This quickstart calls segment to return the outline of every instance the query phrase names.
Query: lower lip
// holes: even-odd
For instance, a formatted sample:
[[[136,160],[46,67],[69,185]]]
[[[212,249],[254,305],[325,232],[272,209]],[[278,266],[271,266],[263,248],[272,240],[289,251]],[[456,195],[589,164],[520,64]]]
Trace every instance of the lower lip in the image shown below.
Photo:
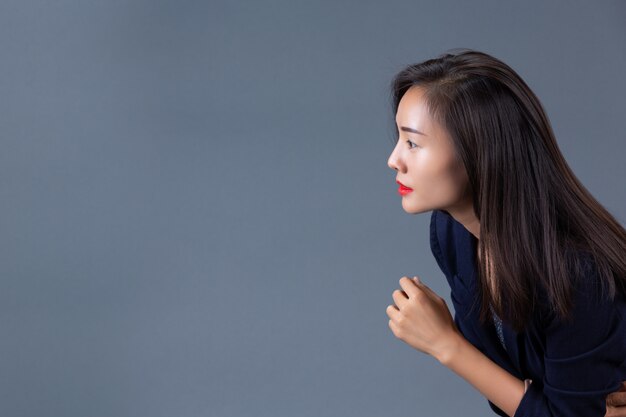
[[[401,185],[398,189],[398,193],[403,196],[408,194],[414,190],[411,189],[402,187]]]

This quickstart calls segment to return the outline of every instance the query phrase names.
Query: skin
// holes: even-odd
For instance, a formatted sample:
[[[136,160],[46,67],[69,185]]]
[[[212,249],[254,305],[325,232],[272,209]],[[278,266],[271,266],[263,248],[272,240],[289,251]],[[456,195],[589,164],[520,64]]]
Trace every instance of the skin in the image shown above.
[[[467,173],[461,161],[456,159],[453,145],[444,129],[433,121],[423,100],[422,90],[417,87],[413,87],[408,90],[400,101],[396,117],[400,138],[388,160],[389,167],[397,171],[396,179],[414,191],[402,197],[402,207],[407,213],[416,214],[439,209],[445,209],[457,220],[461,222],[473,235],[479,238],[479,223],[473,211],[471,194],[469,194]],[[423,133],[423,135],[402,130],[403,127],[413,128]]]
[[[416,214],[438,209],[446,211],[479,240],[480,224],[474,213],[466,170],[456,155],[453,143],[444,128],[434,121],[428,112],[422,88],[413,85],[402,97],[396,115],[399,139],[388,160],[388,166],[397,172],[396,179],[414,191],[402,197],[402,207],[407,213]],[[389,326],[395,336],[419,351],[429,354],[464,379],[507,414],[513,416],[524,394],[524,382],[503,369],[468,342],[458,330],[445,301],[416,277],[411,278],[404,276],[399,281],[401,288],[391,293],[395,304],[387,307],[386,312],[390,319]],[[607,397],[607,417],[626,416],[626,381],[621,389]],[[403,128],[415,129],[421,133],[407,131]]]

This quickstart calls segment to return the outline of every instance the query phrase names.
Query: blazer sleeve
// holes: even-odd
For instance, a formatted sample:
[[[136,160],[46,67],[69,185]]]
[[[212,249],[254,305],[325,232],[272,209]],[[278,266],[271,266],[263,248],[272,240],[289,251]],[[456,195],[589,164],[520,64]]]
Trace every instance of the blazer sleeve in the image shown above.
[[[603,417],[606,412],[606,396],[610,393],[617,391],[626,375],[626,311],[624,300],[618,293],[613,301],[602,295],[598,274],[593,262],[587,260],[584,264],[582,279],[574,279],[572,321],[562,320],[550,312],[545,329],[545,351],[543,357],[545,370],[541,383],[532,383],[523,397],[513,417],[562,416]]]

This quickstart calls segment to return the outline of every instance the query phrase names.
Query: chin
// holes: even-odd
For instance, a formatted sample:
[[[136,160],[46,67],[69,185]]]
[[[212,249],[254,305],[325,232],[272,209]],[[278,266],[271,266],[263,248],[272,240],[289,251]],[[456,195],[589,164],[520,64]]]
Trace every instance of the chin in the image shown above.
[[[432,210],[431,208],[417,205],[413,204],[403,201],[402,206],[405,212],[409,214],[418,214],[426,212]]]

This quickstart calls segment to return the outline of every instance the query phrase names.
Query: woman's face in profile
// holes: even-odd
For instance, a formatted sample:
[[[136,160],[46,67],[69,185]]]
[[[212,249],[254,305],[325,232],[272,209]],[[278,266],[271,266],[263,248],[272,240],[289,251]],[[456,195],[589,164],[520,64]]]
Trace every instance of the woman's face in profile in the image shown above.
[[[421,87],[413,86],[402,96],[396,115],[396,123],[399,134],[399,139],[388,160],[388,166],[397,171],[396,180],[413,191],[401,192],[403,209],[407,212],[413,214],[439,209],[447,209],[468,204],[466,190],[468,181],[466,171],[462,163],[455,156],[454,147],[446,131],[434,121],[428,112]]]

